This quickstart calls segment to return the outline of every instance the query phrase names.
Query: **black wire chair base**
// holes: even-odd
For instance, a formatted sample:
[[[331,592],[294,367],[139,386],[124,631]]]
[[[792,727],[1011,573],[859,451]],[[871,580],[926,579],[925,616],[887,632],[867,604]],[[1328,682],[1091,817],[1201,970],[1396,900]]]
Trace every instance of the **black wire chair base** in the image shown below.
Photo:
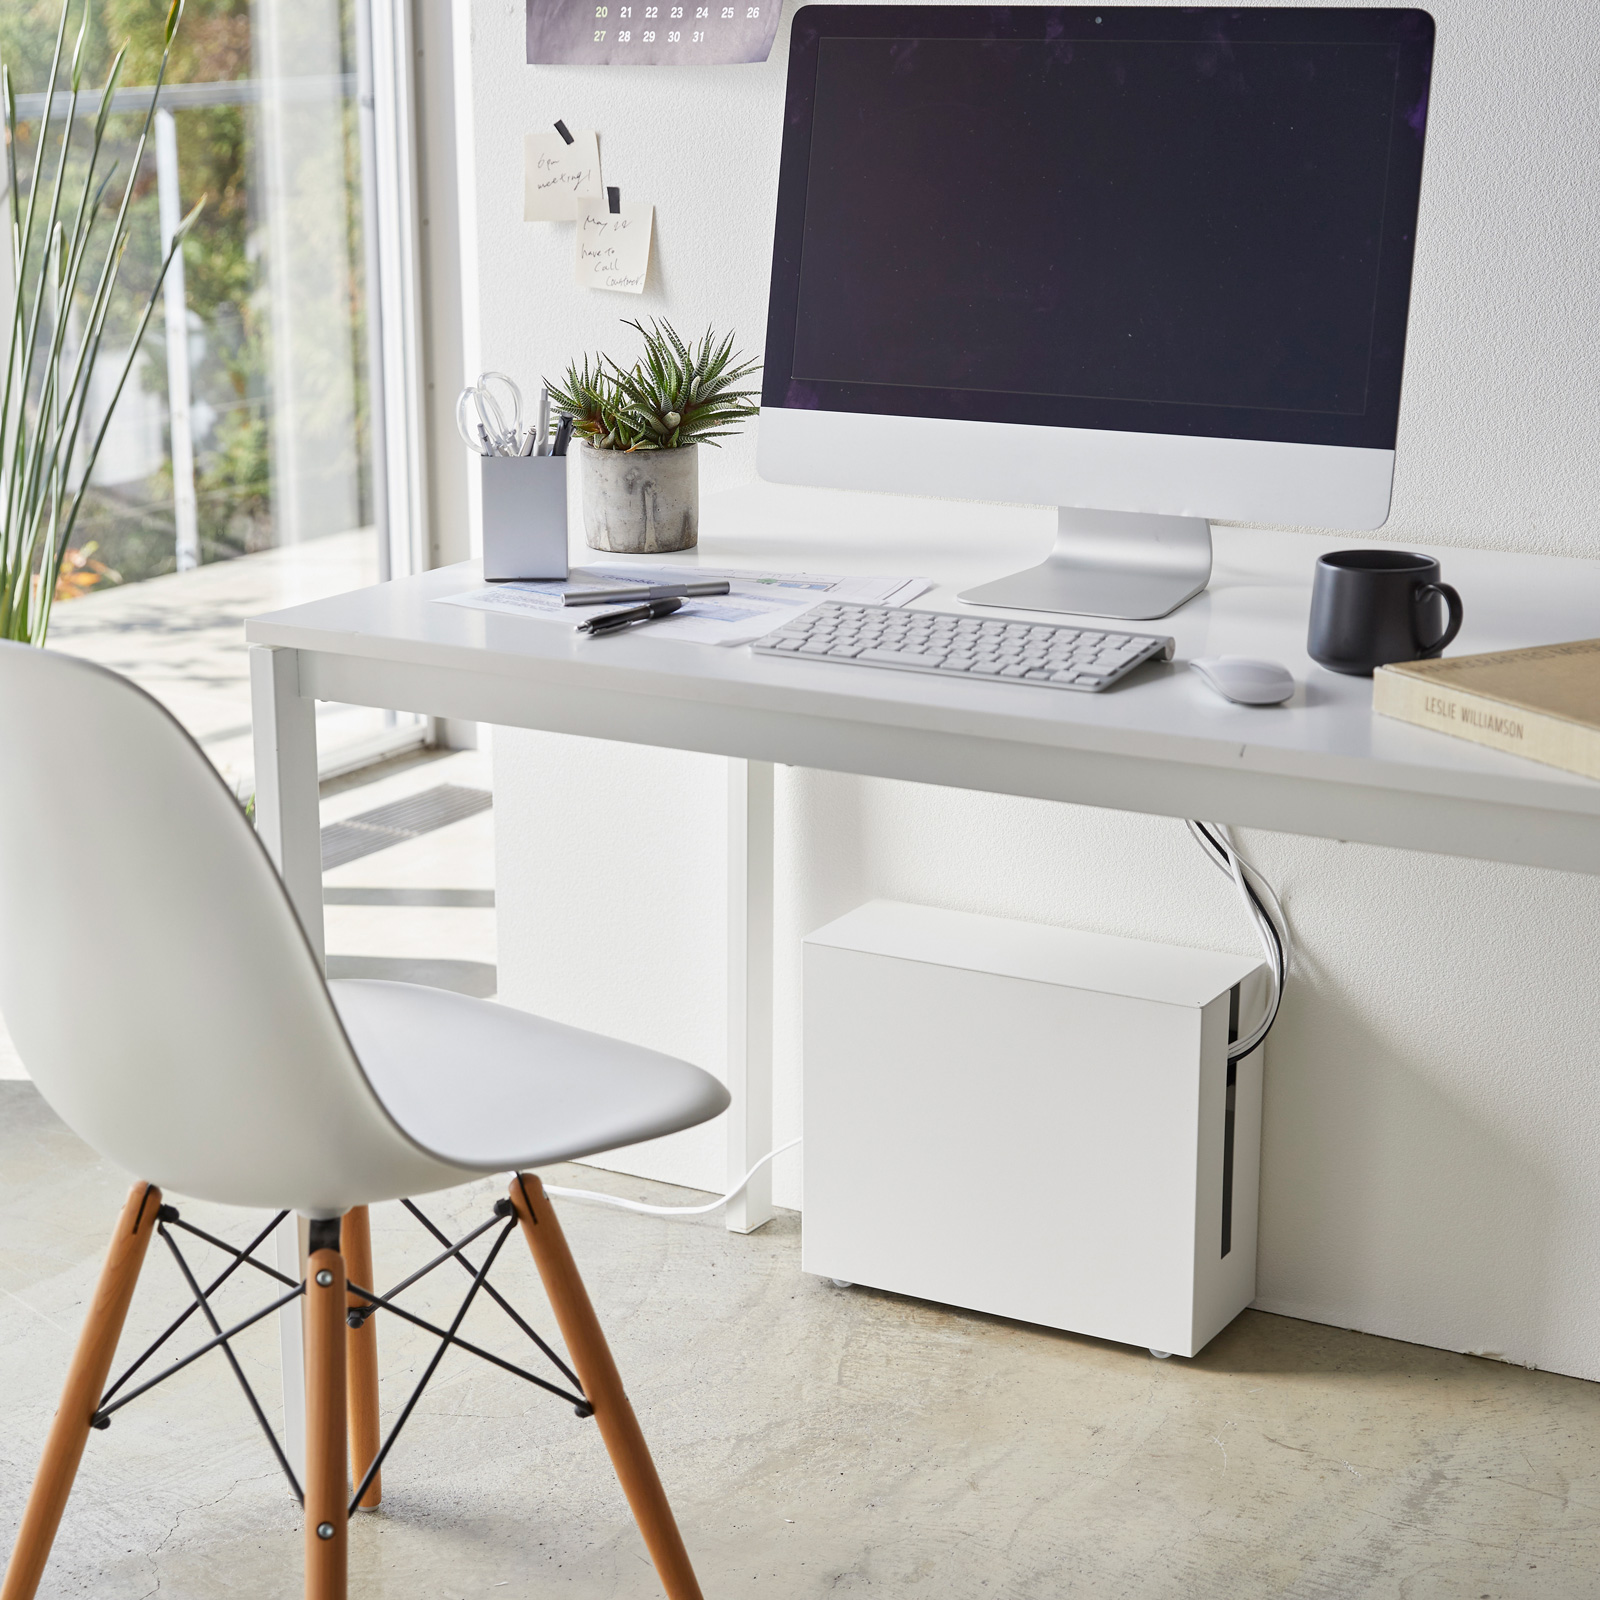
[[[453,1243],[410,1199],[401,1203],[443,1248],[434,1258],[382,1294],[350,1281],[346,1291],[367,1303],[347,1311],[347,1324],[357,1330],[382,1310],[435,1336],[441,1341],[357,1488],[349,1509],[354,1513],[449,1349],[454,1346],[571,1404],[579,1419],[594,1415],[575,1372],[487,1279],[504,1243],[518,1224],[509,1200],[500,1199],[489,1218]],[[230,1341],[305,1293],[305,1286],[254,1255],[290,1213],[280,1211],[242,1250],[184,1220],[175,1206],[162,1205],[157,1214],[157,1228],[191,1294],[191,1304],[129,1364],[104,1393],[90,1423],[95,1429],[108,1429],[115,1413],[212,1351],[221,1348],[298,1502],[304,1504],[303,1490]],[[459,1336],[460,1327],[480,1291],[490,1298],[566,1380],[570,1388],[554,1383]],[[447,1329],[397,1304],[396,1297],[453,1259],[472,1280]],[[265,1306],[224,1330],[210,1300],[241,1266],[253,1267],[287,1290]],[[130,1381],[198,1311],[213,1335],[155,1375],[128,1389]],[[171,1230],[183,1231],[233,1258],[227,1267],[203,1287]],[[500,1228],[481,1265],[475,1266],[464,1251],[498,1224]]]

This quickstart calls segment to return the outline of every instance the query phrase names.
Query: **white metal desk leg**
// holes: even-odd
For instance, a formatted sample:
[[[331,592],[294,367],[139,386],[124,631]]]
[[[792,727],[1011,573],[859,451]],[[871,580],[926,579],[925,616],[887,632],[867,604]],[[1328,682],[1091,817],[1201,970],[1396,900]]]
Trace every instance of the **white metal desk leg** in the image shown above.
[[[318,960],[324,959],[319,803],[314,703],[299,694],[297,652],[286,649],[251,645],[250,658],[255,775],[255,816],[258,835],[280,874]],[[305,1475],[305,1391],[302,1301],[296,1299],[278,1313],[286,1457],[303,1484]],[[305,1254],[299,1218],[291,1213],[278,1228],[275,1242],[279,1270],[294,1278],[303,1278]]]
[[[772,1146],[772,1063],[774,770],[771,763],[731,758],[728,763],[728,1086],[732,1099],[727,1125],[728,1181],[731,1188]],[[729,1231],[750,1233],[773,1218],[770,1163],[757,1174],[743,1195],[730,1202],[726,1215]]]
[[[300,695],[297,651],[265,646],[249,647],[256,793],[255,819],[258,835],[280,874],[308,938],[320,961],[324,956],[320,830],[314,702]]]

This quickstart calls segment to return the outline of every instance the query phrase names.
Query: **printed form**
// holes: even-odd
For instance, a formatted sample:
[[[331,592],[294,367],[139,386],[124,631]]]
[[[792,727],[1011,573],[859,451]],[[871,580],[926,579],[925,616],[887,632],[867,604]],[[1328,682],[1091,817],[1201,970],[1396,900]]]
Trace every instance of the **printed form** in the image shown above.
[[[456,595],[440,597],[441,603],[553,622],[575,628],[580,622],[626,607],[626,602],[579,607],[565,606],[564,595],[588,588],[638,584],[642,592],[653,585],[728,580],[731,591],[726,595],[686,598],[678,611],[649,625],[652,636],[726,646],[748,643],[779,628],[794,617],[826,601],[895,606],[904,605],[931,587],[929,579],[909,577],[855,577],[665,566],[657,568],[596,562],[574,571],[565,581],[514,581],[483,585]]]

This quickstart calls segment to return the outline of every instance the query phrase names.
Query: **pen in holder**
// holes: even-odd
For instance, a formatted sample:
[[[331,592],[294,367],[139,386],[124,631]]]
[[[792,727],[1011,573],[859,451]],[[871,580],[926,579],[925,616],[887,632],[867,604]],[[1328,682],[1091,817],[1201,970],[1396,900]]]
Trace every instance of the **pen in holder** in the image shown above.
[[[486,581],[529,580],[563,580],[568,577],[567,494],[567,456],[487,457],[479,457],[483,536],[483,575]]]

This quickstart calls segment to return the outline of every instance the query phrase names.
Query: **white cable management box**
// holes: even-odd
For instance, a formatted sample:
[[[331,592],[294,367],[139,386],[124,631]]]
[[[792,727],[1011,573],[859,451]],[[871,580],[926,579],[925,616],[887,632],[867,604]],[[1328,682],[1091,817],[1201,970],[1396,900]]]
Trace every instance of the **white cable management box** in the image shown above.
[[[1183,1356],[1194,1354],[1254,1299],[1262,1081],[1259,1049],[1229,1072],[1230,1023],[1252,1026],[1266,997],[1267,970],[1258,959],[877,900],[810,934],[804,946],[804,1271]]]

